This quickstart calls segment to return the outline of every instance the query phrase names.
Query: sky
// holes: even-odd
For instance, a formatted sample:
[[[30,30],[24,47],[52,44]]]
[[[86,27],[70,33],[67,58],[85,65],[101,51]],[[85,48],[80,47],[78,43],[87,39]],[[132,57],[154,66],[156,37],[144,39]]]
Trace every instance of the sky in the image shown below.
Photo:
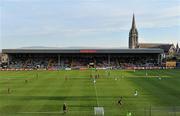
[[[172,43],[176,44],[178,42],[180,45],[180,0],[0,0],[0,49],[28,47],[31,46],[62,47],[115,47],[128,48],[128,36],[131,27],[133,12],[135,15],[136,20],[136,24],[139,34],[139,42],[154,43]]]

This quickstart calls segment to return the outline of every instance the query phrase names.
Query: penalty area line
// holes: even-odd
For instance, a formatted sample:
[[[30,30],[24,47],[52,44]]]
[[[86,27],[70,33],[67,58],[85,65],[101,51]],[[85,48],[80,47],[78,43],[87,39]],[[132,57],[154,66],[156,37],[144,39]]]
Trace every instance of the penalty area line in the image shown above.
[[[27,114],[60,114],[64,112],[18,112],[16,113]]]
[[[171,77],[169,76],[161,75],[163,76],[159,75],[154,76],[125,76],[129,78],[133,78],[134,77],[134,78],[139,77]]]
[[[96,85],[94,83],[94,86],[96,97],[97,106],[99,107],[99,104],[97,91]]]
[[[63,114],[65,112],[61,111],[62,112],[58,111],[60,112],[52,112],[54,111],[50,112],[52,111],[46,112],[44,111],[40,112],[36,111],[38,112],[17,112],[17,114]],[[79,111],[68,111],[68,113],[71,112],[69,113],[76,112],[81,112]],[[83,112],[89,112],[87,111],[80,111]]]

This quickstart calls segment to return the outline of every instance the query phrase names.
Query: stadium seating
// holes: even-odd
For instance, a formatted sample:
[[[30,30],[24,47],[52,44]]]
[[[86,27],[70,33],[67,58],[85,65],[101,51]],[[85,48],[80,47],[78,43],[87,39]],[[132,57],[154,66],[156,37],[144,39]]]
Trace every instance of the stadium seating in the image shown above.
[[[29,56],[23,55],[25,56],[14,56],[10,61],[9,68],[22,69],[20,68],[29,69],[49,69],[53,70],[69,68],[75,69],[86,68],[94,67],[99,68],[105,68],[110,67],[113,69],[123,69],[127,67],[142,67],[153,66],[157,66],[157,61],[154,57],[154,59],[151,57],[147,58],[146,56],[144,57],[138,58],[140,57],[134,57],[126,56],[128,57],[112,56],[109,63],[107,56],[96,56],[92,57],[86,56],[63,56],[59,62],[57,56],[46,55],[34,56]]]

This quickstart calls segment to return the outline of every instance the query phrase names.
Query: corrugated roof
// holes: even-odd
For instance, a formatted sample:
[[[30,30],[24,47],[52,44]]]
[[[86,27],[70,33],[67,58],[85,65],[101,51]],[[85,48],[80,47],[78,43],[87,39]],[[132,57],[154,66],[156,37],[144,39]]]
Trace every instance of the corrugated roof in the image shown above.
[[[175,46],[172,44],[165,44],[151,43],[140,43],[139,46],[139,48],[159,48],[163,49],[166,54],[172,46]]]
[[[114,49],[116,48],[112,49],[107,48],[105,49],[98,49],[94,48],[90,49],[89,48],[85,49],[85,48],[83,49],[3,49],[2,52],[5,53],[9,54],[12,53],[107,53],[105,54],[112,53],[163,53],[163,50],[158,48],[154,48],[148,49],[150,48],[145,48],[129,49]]]

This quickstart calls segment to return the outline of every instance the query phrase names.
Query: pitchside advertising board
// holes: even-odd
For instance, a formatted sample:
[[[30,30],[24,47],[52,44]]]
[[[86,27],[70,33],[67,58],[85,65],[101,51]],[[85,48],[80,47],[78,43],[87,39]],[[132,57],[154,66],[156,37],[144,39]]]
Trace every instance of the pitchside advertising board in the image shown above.
[[[96,53],[98,51],[94,50],[80,50],[80,53]]]
[[[166,67],[176,67],[176,61],[167,61],[166,63]]]

